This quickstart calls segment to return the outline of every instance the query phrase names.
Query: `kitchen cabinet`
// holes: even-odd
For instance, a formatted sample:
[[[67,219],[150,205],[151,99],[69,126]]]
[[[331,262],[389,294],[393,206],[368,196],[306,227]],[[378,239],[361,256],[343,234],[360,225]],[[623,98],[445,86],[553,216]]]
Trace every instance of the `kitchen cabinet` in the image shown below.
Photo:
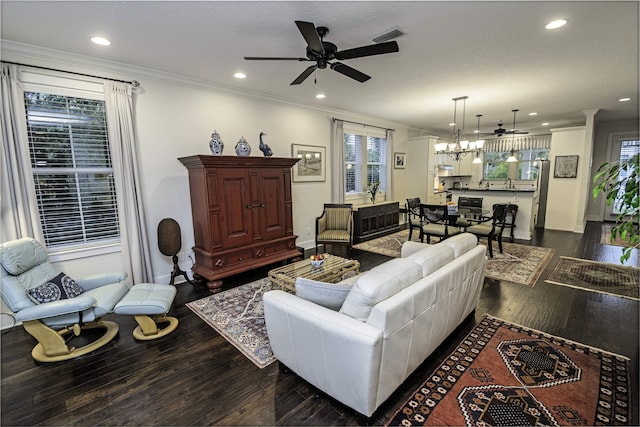
[[[221,290],[223,283],[222,279],[248,270],[281,261],[301,257],[295,243],[297,236],[293,235],[291,169],[298,159],[195,155],[179,159],[188,170],[195,245],[193,249],[195,256],[193,271],[195,279],[207,282],[207,286],[214,292]]]

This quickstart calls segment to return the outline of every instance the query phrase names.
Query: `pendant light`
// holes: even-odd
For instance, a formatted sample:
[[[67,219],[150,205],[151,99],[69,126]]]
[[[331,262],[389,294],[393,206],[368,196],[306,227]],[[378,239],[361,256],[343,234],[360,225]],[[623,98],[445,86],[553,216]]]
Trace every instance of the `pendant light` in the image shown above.
[[[516,153],[514,149],[515,136],[515,132],[512,137],[512,141],[511,146],[510,155],[507,159],[506,162],[511,163],[518,162],[518,157],[517,159]],[[514,133],[516,129],[515,124],[516,113],[520,110],[516,109],[513,109],[512,111],[514,115],[512,132],[513,131]]]
[[[476,151],[475,157],[472,162],[474,164],[482,164],[483,162],[479,155],[483,148],[484,144],[485,141],[481,139],[477,139],[480,137],[480,120],[481,114],[476,114],[477,120],[476,141],[472,144]]]

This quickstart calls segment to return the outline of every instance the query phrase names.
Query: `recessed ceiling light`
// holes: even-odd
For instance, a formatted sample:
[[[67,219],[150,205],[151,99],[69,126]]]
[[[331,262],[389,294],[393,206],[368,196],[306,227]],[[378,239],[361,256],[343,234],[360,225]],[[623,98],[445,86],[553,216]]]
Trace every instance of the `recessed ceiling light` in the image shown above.
[[[318,93],[316,96],[317,99],[324,99],[326,97],[325,94],[321,93]]]
[[[238,72],[234,74],[234,77],[238,79],[242,79],[246,78],[246,74],[245,74],[241,72]]]
[[[627,97],[623,98],[621,98],[620,97],[619,102],[627,102],[631,100],[631,98]]]
[[[92,37],[91,40],[93,43],[104,46],[108,46],[111,45],[111,41],[103,37],[95,36],[97,37]]]
[[[567,24],[567,20],[562,19],[558,19],[550,22],[544,27],[547,29],[555,29],[560,28]]]
[[[549,122],[545,122],[540,124],[543,126],[549,126]]]
[[[536,112],[531,112],[527,115],[531,116],[535,116],[539,114]]]

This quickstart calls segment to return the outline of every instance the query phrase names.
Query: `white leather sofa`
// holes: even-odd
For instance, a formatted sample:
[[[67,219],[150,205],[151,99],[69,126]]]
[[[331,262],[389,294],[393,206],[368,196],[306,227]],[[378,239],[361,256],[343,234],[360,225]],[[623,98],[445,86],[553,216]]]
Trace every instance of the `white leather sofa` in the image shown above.
[[[477,306],[484,279],[486,260],[486,247],[478,244],[475,235],[465,233],[432,245],[409,242],[403,244],[401,258],[392,259],[336,286],[336,293],[347,295],[338,311],[310,301],[309,286],[318,285],[321,294],[317,301],[323,302],[332,285],[304,281],[300,282],[300,289],[307,299],[278,290],[267,291],[264,296],[265,319],[272,350],[279,362],[319,389],[368,418]]]

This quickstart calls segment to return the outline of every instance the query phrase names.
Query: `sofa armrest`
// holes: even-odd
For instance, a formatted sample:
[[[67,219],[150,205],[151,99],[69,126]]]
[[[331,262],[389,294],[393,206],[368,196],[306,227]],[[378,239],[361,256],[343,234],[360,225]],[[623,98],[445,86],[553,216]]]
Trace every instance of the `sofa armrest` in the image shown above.
[[[348,406],[369,417],[377,407],[377,396],[383,337],[380,330],[343,314],[336,312],[282,291],[273,290],[265,293],[263,300],[266,326],[274,355],[285,365],[300,376],[321,390]]]
[[[34,305],[34,306],[23,309],[16,313],[16,320],[23,321],[35,320],[47,318],[74,313],[82,312],[94,306],[97,301],[94,297],[80,295],[78,297]]]

